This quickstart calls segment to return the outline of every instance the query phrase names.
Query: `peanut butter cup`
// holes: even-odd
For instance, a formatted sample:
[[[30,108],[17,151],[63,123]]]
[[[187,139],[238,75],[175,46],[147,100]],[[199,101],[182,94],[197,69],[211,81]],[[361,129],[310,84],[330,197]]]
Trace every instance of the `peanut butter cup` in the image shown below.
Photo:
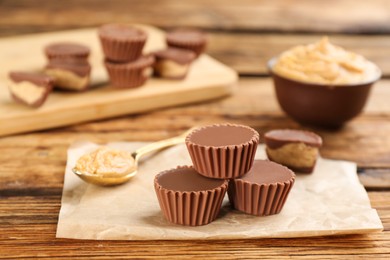
[[[168,32],[166,37],[167,45],[171,47],[180,48],[190,50],[194,52],[197,58],[201,53],[203,53],[206,47],[207,42],[207,38],[206,34],[200,31],[191,29],[179,29]]]
[[[135,61],[131,62],[124,63],[120,63],[112,62],[108,60],[105,61],[105,65],[109,75],[112,86],[119,88],[133,88],[138,87],[144,84],[148,78],[152,75],[152,66],[154,62],[154,57],[150,55],[146,55],[148,56],[143,56]]]
[[[10,72],[9,76],[12,81],[9,85],[9,90],[13,99],[17,102],[33,107],[40,107],[46,100],[53,87],[53,80],[51,77],[41,74],[21,72],[15,72]]]
[[[252,215],[263,216],[271,215],[280,213],[285,203],[289,193],[295,181],[295,176],[293,172],[286,167],[266,160],[255,160],[251,169],[248,173],[241,177],[230,181],[228,192],[229,200],[234,208],[238,210]]]
[[[45,68],[44,73],[54,78],[54,84],[57,88],[68,90],[79,91],[84,90],[88,88],[90,84],[90,79],[91,67],[86,60],[70,58],[51,58]]]
[[[313,132],[298,130],[284,129],[268,131],[265,135],[266,152],[269,159],[273,161],[284,165],[296,172],[307,173],[311,173],[314,169],[322,142],[322,138]]]
[[[198,174],[193,167],[187,166],[178,166],[180,167],[162,172],[155,177],[154,181],[154,185],[160,207],[166,219],[171,223],[192,226],[198,226],[207,224],[216,219],[219,213],[223,199],[227,190],[228,184],[228,180],[220,180],[207,178]]]
[[[183,49],[175,48],[169,48],[167,49],[158,51],[154,53],[156,60],[154,67],[154,74],[159,77],[171,79],[182,79],[186,76],[189,69],[191,63],[195,58],[195,53],[191,51]]]
[[[55,43],[48,45],[45,49],[45,53],[47,57],[49,60],[55,58],[68,58],[81,59],[85,59],[89,56],[90,52],[90,48],[86,46],[81,44],[69,42],[58,42],[60,43]]]
[[[98,33],[101,41],[102,48],[105,55],[106,59],[117,62],[128,62],[136,60],[140,57],[147,38],[147,34],[145,32],[134,27],[122,24],[108,24],[101,26]]]
[[[248,172],[251,168],[259,141],[259,135],[257,131],[247,126],[231,124],[216,124],[196,129],[187,136],[185,141],[195,169],[201,174],[207,177],[222,179],[236,178]]]

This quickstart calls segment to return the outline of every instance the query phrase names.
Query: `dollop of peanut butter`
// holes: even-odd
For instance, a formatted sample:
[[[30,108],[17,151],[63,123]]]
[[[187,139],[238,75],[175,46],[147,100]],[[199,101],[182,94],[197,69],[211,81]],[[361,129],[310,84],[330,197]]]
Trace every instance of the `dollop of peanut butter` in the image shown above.
[[[282,53],[272,68],[273,72],[283,77],[308,83],[314,83],[330,85],[344,85],[364,83],[376,80],[380,75],[380,71],[377,66],[360,55],[346,50],[330,43],[328,37],[323,37],[318,43],[301,46],[297,46]]]
[[[119,175],[126,174],[132,171],[135,164],[134,158],[132,157],[131,153],[106,147],[101,147],[96,150],[90,153],[84,155],[80,157],[76,163],[75,169],[79,171],[84,173],[100,175],[102,176],[109,175]]]

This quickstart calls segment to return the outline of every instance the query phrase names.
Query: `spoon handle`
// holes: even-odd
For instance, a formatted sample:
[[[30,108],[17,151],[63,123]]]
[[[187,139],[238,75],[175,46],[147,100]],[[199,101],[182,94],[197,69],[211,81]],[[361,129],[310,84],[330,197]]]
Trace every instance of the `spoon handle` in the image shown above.
[[[171,146],[182,143],[185,141],[185,137],[195,128],[191,128],[182,134],[178,136],[167,139],[152,143],[140,148],[137,150],[132,154],[136,161],[138,161],[141,157],[154,151],[155,151]]]

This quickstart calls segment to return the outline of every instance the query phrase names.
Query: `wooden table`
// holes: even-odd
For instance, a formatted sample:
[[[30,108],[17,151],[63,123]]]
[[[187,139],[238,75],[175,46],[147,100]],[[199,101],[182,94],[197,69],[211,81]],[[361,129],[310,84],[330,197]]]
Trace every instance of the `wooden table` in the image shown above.
[[[165,28],[169,28],[180,25],[200,27],[210,32],[209,54],[238,70],[241,76],[237,93],[233,96],[212,102],[167,109],[140,115],[123,117],[46,131],[0,138],[0,259],[37,257],[44,258],[154,258],[158,256],[207,259],[250,258],[355,258],[388,258],[390,254],[390,79],[390,6],[386,0],[299,1],[238,1],[234,4],[222,0],[208,1],[149,1],[65,1],[62,7],[60,1],[4,1],[0,2],[0,36],[94,26],[113,21],[147,23]],[[324,138],[324,146],[321,152],[323,157],[356,161],[359,167],[359,178],[367,189],[373,207],[377,209],[385,229],[382,233],[375,234],[293,239],[272,239],[213,241],[88,241],[56,239],[55,234],[60,204],[67,147],[75,140],[86,139],[101,143],[112,141],[153,141],[173,136],[194,125],[226,121],[250,125],[261,133],[274,128],[304,128],[316,131]],[[291,46],[318,40],[324,34],[330,34],[333,42],[364,55],[378,64],[383,71],[384,79],[375,87],[365,112],[339,131],[332,131],[303,127],[294,122],[282,113],[276,102],[271,82],[267,75],[265,64],[268,59]]]

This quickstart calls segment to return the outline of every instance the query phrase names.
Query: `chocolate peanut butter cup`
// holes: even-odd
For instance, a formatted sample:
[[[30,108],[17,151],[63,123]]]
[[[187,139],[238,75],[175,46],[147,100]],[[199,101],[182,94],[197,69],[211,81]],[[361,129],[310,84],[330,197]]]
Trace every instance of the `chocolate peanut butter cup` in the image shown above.
[[[298,130],[284,129],[268,131],[265,135],[266,152],[269,159],[286,166],[296,172],[305,173],[311,173],[314,169],[322,142],[322,138],[313,132]]]
[[[54,81],[51,77],[41,74],[21,72],[15,72],[10,72],[9,76],[12,82],[10,82],[9,86],[9,90],[13,99],[17,102],[33,107],[40,107],[46,100],[49,94],[52,90]]]
[[[89,63],[85,60],[80,59],[68,58],[54,58],[49,61],[45,68],[44,73],[54,78],[54,83],[55,87],[62,89],[76,91],[81,91],[87,89],[90,85],[90,81],[91,67]]]
[[[195,53],[189,50],[182,49],[176,48],[166,48],[168,49],[158,51],[153,53],[155,57],[156,61],[154,65],[154,75],[164,78],[173,79],[182,79],[186,76],[189,69],[190,65],[195,58]]]
[[[68,42],[61,42],[57,43],[54,43],[47,46],[44,51],[48,59],[50,60],[54,58],[68,58],[81,59],[85,59],[89,56],[90,52],[90,48],[84,45],[76,43]]]
[[[295,181],[295,176],[293,172],[286,167],[266,160],[255,160],[251,169],[248,173],[241,177],[230,181],[228,192],[229,200],[233,207],[238,210],[252,215],[263,216],[271,215],[280,213],[287,199],[289,193]]]
[[[154,62],[154,57],[150,55],[146,55],[148,56],[143,56],[135,61],[131,62],[123,63],[117,63],[106,60],[105,63],[110,79],[112,86],[119,88],[134,88],[143,85],[152,74],[152,66]]]
[[[142,54],[142,50],[145,44],[147,38],[147,34],[143,31],[133,27],[127,25],[121,24],[109,24],[101,26],[98,32],[104,54],[106,58],[111,61],[120,62],[128,62],[133,61],[139,58]]]
[[[228,181],[224,180],[210,179],[198,174],[192,166],[179,166],[179,167],[159,173],[154,180],[154,186],[160,207],[166,219],[171,223],[189,226],[198,226],[207,224],[216,219],[220,211],[221,205],[228,186]]]
[[[199,173],[207,177],[213,178],[224,179],[236,178],[243,175],[250,170],[254,159],[259,139],[259,135],[257,131],[247,126],[231,124],[216,124],[196,129],[187,136],[185,142],[195,168]]]
[[[171,47],[185,49],[193,51],[196,55],[197,58],[201,53],[203,53],[205,50],[207,42],[207,38],[206,34],[201,32],[201,31],[196,30],[184,29],[179,29],[168,32],[166,37],[167,45]]]

